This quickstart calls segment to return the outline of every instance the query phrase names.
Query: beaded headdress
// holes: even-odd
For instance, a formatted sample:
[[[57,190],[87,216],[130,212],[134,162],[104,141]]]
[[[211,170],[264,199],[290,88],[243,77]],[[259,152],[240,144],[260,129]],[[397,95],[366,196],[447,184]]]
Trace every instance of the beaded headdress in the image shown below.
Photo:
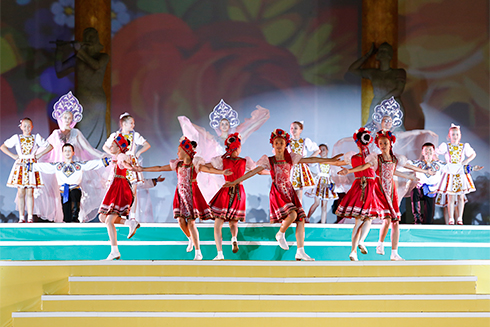
[[[234,128],[238,126],[240,122],[238,118],[238,113],[229,105],[222,99],[217,105],[216,105],[212,111],[209,116],[210,122],[210,126],[214,129],[219,130],[219,126],[222,119],[227,119],[230,125],[230,128]]]
[[[375,106],[374,111],[372,118],[373,122],[374,122],[380,126],[382,121],[383,117],[387,116],[391,117],[392,121],[392,130],[402,125],[403,112],[401,111],[399,103],[392,97],[389,99],[383,100],[380,105]]]
[[[83,108],[76,97],[75,97],[70,90],[68,93],[60,97],[60,98],[53,106],[52,117],[57,120],[59,126],[62,124],[61,118],[65,112],[70,111],[73,115],[73,120],[71,124],[70,123],[70,128],[73,128],[77,123],[81,121],[83,117],[82,112],[83,112]]]
[[[129,150],[129,140],[127,140],[120,132],[116,137],[114,141],[117,144],[123,154]]]
[[[274,140],[279,137],[284,139],[286,142],[286,146],[289,145],[290,141],[290,136],[288,133],[281,129],[275,129],[271,134],[270,139],[270,143],[273,144]]]
[[[180,142],[179,146],[193,159],[196,153],[195,149],[197,145],[196,146],[196,142],[190,141],[187,137],[183,136],[179,141]]]

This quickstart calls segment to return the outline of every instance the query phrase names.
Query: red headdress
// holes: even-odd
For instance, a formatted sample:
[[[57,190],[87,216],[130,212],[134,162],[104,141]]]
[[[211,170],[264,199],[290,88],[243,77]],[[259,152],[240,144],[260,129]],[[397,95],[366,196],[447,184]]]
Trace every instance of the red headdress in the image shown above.
[[[120,132],[116,137],[114,141],[118,146],[122,153],[124,153],[128,151],[129,149],[130,141],[125,138]]]
[[[369,150],[368,146],[373,140],[369,130],[363,127],[359,129],[353,134],[353,138],[357,145],[361,148],[362,154],[364,158],[368,156],[369,154]]]
[[[236,133],[230,134],[225,141],[226,151],[226,152],[223,157],[230,156],[232,152],[238,149],[241,145],[241,137],[239,133],[238,132]]]
[[[379,140],[383,137],[385,137],[389,139],[392,145],[396,142],[396,138],[394,134],[390,131],[382,131],[382,130],[377,132],[375,140],[376,145],[379,147]]]
[[[288,146],[290,142],[290,137],[288,133],[281,129],[275,129],[271,134],[270,139],[270,143],[273,144],[274,140],[279,137],[284,139],[286,142],[286,146]]]
[[[180,142],[179,146],[193,159],[196,153],[195,148],[197,147],[197,143],[194,141],[190,141],[187,137],[183,136],[180,140]]]

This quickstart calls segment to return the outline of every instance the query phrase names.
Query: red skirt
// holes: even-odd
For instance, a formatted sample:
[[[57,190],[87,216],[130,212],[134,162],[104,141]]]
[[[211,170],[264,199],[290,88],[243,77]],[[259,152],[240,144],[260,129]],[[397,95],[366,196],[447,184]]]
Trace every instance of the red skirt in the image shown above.
[[[99,209],[98,213],[108,215],[112,214],[116,214],[120,216],[128,216],[134,199],[133,191],[129,182],[126,178],[121,178],[115,177],[107,191],[103,201]]]
[[[396,187],[393,182],[392,189],[392,195],[386,195],[382,189],[378,177],[376,183],[376,196],[378,200],[381,215],[380,216],[381,219],[390,219],[394,221],[399,221],[401,218],[398,201],[398,197]]]
[[[246,212],[246,199],[244,187],[240,184],[233,187],[224,187],[219,190],[210,202],[209,205],[213,213],[214,219],[222,219],[226,221],[235,220],[244,221]]]
[[[281,223],[285,219],[286,219],[291,212],[296,211],[297,215],[295,222],[302,221],[309,222],[309,219],[307,218],[302,206],[291,184],[289,184],[287,191],[287,195],[283,194],[279,189],[273,181],[270,193],[270,223]]]
[[[379,208],[379,204],[376,197],[376,180],[373,178],[366,178],[365,182],[361,183],[361,179],[356,179],[349,190],[340,203],[335,214],[340,217],[360,219],[373,219],[381,216],[381,209]],[[364,184],[364,193],[363,188],[361,184]]]
[[[192,182],[192,194],[186,194],[185,199],[183,199],[179,193],[179,191],[177,188],[176,190],[173,203],[173,208],[174,218],[177,219],[181,218],[188,219],[199,219],[204,220],[209,219],[213,219],[213,215],[198,186],[196,182]]]

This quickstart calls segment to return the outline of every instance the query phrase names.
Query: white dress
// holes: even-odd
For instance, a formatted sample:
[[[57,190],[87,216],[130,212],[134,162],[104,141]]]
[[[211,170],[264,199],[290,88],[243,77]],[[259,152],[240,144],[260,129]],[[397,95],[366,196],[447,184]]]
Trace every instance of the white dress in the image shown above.
[[[64,162],[62,148],[65,143],[72,144],[75,150],[73,161],[85,161],[107,157],[108,155],[92,147],[80,131],[74,127],[66,136],[60,129],[54,130],[47,140],[53,146],[53,150],[39,160],[42,162]],[[79,218],[80,222],[87,222],[93,219],[97,216],[99,206],[104,197],[106,190],[106,183],[111,170],[109,166],[102,169],[88,171],[84,172],[84,177],[80,185],[82,190],[81,208]],[[34,213],[43,219],[45,219],[56,222],[63,222],[63,215],[61,203],[59,199],[59,187],[56,178],[53,174],[41,174],[45,182],[45,187],[39,190],[39,194],[35,194],[34,209]]]
[[[312,189],[315,185],[315,181],[307,164],[301,163],[294,165],[291,172],[291,181],[293,186],[295,190],[304,189]],[[289,146],[290,152],[298,154],[303,157],[307,156],[308,151],[312,152],[319,151],[319,146],[308,138],[300,138],[298,139],[291,139]]]
[[[37,188],[43,186],[43,180],[40,174],[33,170],[33,163],[36,161],[34,157],[37,151],[41,147],[46,147],[50,144],[38,134],[26,136],[22,134],[15,134],[3,143],[9,148],[15,147],[16,152],[20,157],[15,161],[10,173],[7,184],[8,187],[17,188]]]

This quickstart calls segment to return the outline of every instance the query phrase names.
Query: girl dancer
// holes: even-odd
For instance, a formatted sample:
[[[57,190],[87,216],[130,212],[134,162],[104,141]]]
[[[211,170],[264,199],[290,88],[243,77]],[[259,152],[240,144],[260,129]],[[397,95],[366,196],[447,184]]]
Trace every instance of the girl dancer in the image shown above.
[[[316,157],[320,152],[319,148],[316,143],[312,142],[309,138],[301,138],[300,136],[303,130],[303,122],[295,121],[290,125],[290,130],[292,137],[289,147],[292,153],[295,153],[304,157],[307,155],[307,150],[313,152],[312,157]],[[301,203],[302,204],[303,188],[310,189],[315,186],[315,182],[308,165],[302,163],[293,165],[291,177],[292,184]]]
[[[338,199],[338,197],[334,190],[335,186],[331,178],[331,168],[329,164],[318,164],[319,170],[319,174],[315,178],[314,184],[315,182],[316,187],[304,193],[306,195],[315,199],[314,204],[310,208],[308,213],[307,218],[310,219],[312,215],[321,203],[321,223],[326,223],[327,212],[327,208],[328,200],[334,200]],[[328,157],[328,147],[324,144],[319,145],[320,155],[323,159]]]
[[[222,227],[224,222],[228,221],[232,237],[232,253],[238,252],[237,231],[238,233],[238,221],[244,221],[246,209],[246,198],[245,191],[241,183],[236,183],[235,180],[245,174],[245,171],[250,171],[249,175],[257,173],[263,168],[255,168],[255,164],[249,157],[243,158],[238,157],[241,151],[241,139],[239,133],[233,133],[225,140],[226,152],[223,156],[213,158],[210,163],[217,169],[228,169],[233,173],[225,178],[226,182],[224,185],[213,198],[209,205],[212,211],[215,220],[214,229],[214,234],[218,254],[214,260],[224,260],[222,248]]]
[[[106,260],[120,259],[120,255],[117,244],[117,233],[114,225],[119,224],[128,225],[129,229],[128,240],[132,237],[136,231],[140,226],[136,220],[128,220],[121,217],[128,216],[129,212],[134,199],[133,191],[129,182],[126,177],[126,170],[135,168],[132,164],[130,158],[125,154],[128,150],[130,143],[122,134],[116,136],[109,149],[113,157],[112,163],[114,167],[114,171],[111,183],[107,191],[103,201],[99,209],[99,220],[106,224],[111,244],[111,251]]]
[[[380,231],[380,236],[376,251],[379,254],[384,254],[383,242],[387,234],[391,220],[392,232],[391,237],[392,245],[391,260],[396,261],[405,260],[398,255],[399,227],[400,214],[398,198],[396,186],[392,177],[397,176],[415,181],[419,181],[416,177],[404,174],[395,169],[399,163],[397,157],[393,154],[392,147],[397,138],[389,131],[379,131],[376,135],[375,143],[381,151],[374,163],[374,168],[376,171],[376,195],[380,203],[381,217],[384,219],[382,228]],[[430,171],[421,170],[427,173]]]
[[[358,261],[357,250],[358,246],[362,254],[368,254],[367,248],[363,244],[370,230],[372,219],[380,216],[380,208],[375,194],[376,182],[376,174],[372,167],[374,166],[375,155],[369,155],[369,144],[373,141],[369,130],[363,127],[358,130],[354,133],[353,138],[359,149],[359,153],[352,156],[350,160],[353,168],[349,169],[344,168],[337,174],[345,176],[349,173],[354,173],[356,178],[352,186],[342,200],[336,212],[337,216],[342,217],[355,218],[355,224],[352,234],[352,245],[349,257],[351,261]]]
[[[34,188],[38,188],[44,186],[39,172],[33,171],[33,164],[41,157],[52,150],[52,146],[38,134],[32,135],[33,124],[30,118],[25,118],[20,121],[19,126],[23,134],[14,135],[8,139],[0,146],[0,150],[16,161],[13,166],[8,179],[7,186],[19,189],[17,193],[19,216],[19,223],[25,223],[25,210],[27,206],[28,223],[33,223],[33,218],[34,198],[33,194]],[[36,153],[40,146],[46,148],[39,153]],[[16,154],[12,153],[8,148],[16,148]]]
[[[340,165],[344,162],[337,160],[342,154],[337,155],[333,158],[320,158],[316,157],[304,158],[300,155],[294,153],[290,153],[287,149],[290,139],[289,134],[280,129],[276,129],[271,134],[270,141],[276,154],[272,157],[262,156],[256,164],[262,169],[256,169],[257,173],[263,169],[269,170],[273,181],[270,193],[270,222],[275,223],[280,222],[281,226],[279,232],[275,235],[281,249],[288,250],[289,248],[285,238],[285,232],[293,222],[296,222],[296,231],[297,251],[294,259],[298,260],[313,261],[314,259],[307,255],[304,250],[304,241],[305,221],[308,221],[304,211],[290,180],[290,173],[293,165],[300,163],[329,163],[333,165]],[[242,182],[253,175],[248,173],[235,181],[235,183]]]
[[[120,130],[111,134],[104,145],[103,148],[105,152],[110,153],[109,148],[119,133],[129,140],[130,144],[127,154],[133,165],[137,165],[141,154],[147,151],[151,146],[138,132],[134,131],[135,123],[134,118],[128,113],[123,113],[120,117]],[[129,215],[129,219],[135,219],[137,210],[137,185],[144,182],[142,174],[137,172],[128,170],[126,173],[128,179],[132,185],[135,196],[134,202]],[[138,146],[142,147],[137,151]]]
[[[194,260],[202,260],[202,256],[199,243],[199,234],[194,220],[199,219],[203,220],[212,218],[212,212],[202,195],[197,182],[196,178],[199,172],[204,172],[229,176],[233,173],[228,170],[220,170],[207,166],[202,158],[195,156],[196,152],[197,143],[182,136],[177,152],[178,160],[171,160],[169,165],[148,167],[138,169],[142,171],[158,172],[175,170],[177,174],[177,187],[174,198],[173,205],[174,218],[178,220],[180,227],[189,240],[187,252],[191,252],[193,243],[196,250]]]
[[[446,164],[441,181],[436,192],[440,193],[436,201],[438,205],[443,206],[447,205],[447,223],[452,226],[455,222],[455,214],[457,211],[457,216],[456,221],[458,225],[462,225],[463,221],[462,217],[463,215],[465,195],[476,190],[475,186],[470,173],[472,168],[468,165],[476,156],[476,153],[469,143],[460,143],[461,137],[460,126],[451,124],[448,135],[450,142],[440,144],[436,150],[436,154],[445,156]],[[447,203],[444,202],[447,196]],[[457,201],[457,206],[454,205]]]

